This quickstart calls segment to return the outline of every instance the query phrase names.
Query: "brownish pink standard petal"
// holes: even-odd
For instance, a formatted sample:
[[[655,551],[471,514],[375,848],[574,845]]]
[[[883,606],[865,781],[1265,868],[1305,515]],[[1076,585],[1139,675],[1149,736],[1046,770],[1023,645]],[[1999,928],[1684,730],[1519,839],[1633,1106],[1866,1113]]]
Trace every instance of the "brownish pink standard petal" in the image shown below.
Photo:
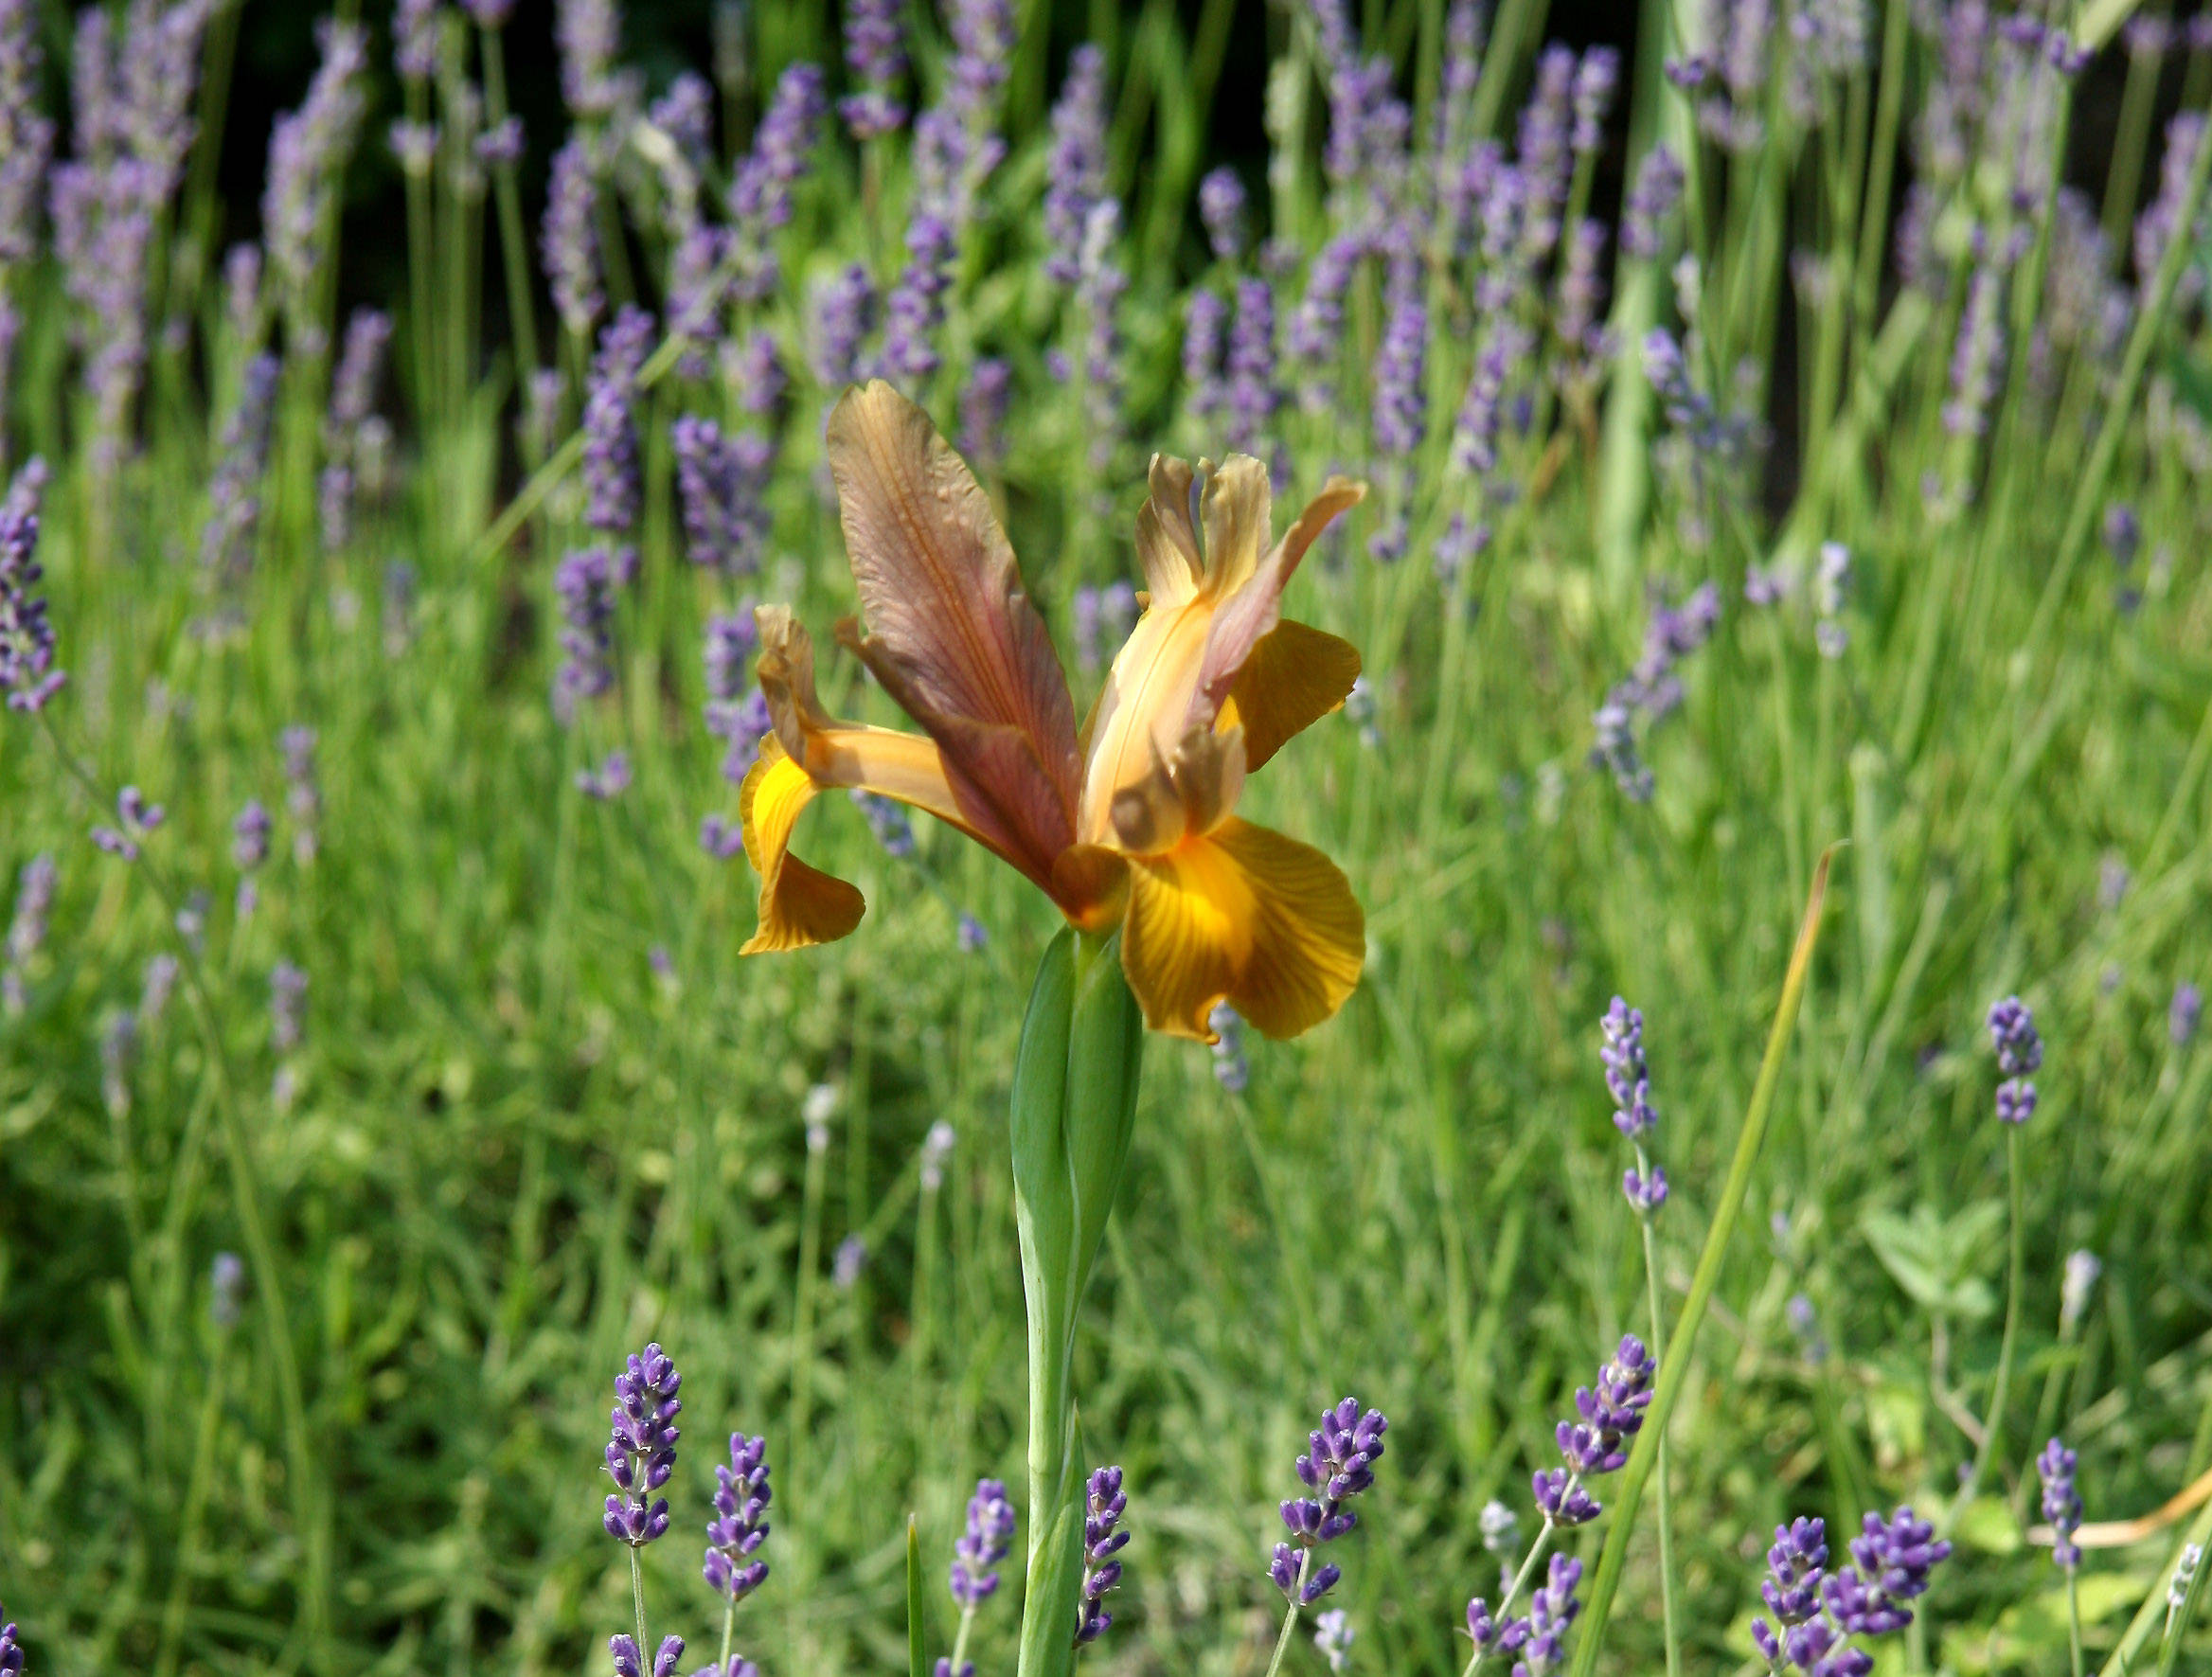
[[[829,422],[828,448],[847,543],[869,633],[853,643],[884,687],[937,742],[957,798],[973,825],[1035,879],[1049,880],[1053,859],[1074,841],[1079,763],[1072,700],[1044,621],[1026,595],[1014,555],[981,487],[920,408],[880,381],[841,398]]]

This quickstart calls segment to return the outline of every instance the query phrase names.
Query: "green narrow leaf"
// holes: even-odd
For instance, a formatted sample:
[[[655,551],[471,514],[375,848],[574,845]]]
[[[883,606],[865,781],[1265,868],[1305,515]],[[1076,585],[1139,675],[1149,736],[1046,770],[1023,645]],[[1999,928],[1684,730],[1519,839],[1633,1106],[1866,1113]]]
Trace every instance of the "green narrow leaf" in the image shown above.
[[[906,1546],[906,1587],[909,1677],[925,1677],[927,1669],[921,1562],[916,1516],[909,1514]]]
[[[1830,864],[1839,846],[1831,845],[1818,862],[1775,1015],[1734,1155],[1687,1296],[1668,1336],[1668,1361],[1660,1370],[1653,1400],[1614,1493],[1611,1524],[1589,1595],[1583,1637],[1577,1650],[1573,1677],[1591,1677],[1597,1664],[1603,1632],[1624,1566],[1636,1510],[1654,1466],[1660,1440],[1685,1384],[1699,1327],[1718,1281],[1718,1272],[1748,1190],[1817,943]]]

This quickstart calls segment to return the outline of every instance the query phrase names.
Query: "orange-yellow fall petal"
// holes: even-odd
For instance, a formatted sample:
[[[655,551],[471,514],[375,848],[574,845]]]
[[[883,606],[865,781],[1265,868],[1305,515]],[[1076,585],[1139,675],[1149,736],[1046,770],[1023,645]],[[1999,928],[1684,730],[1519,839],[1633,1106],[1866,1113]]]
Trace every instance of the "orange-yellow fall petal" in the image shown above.
[[[855,887],[806,864],[787,851],[793,827],[818,789],[813,779],[790,756],[772,733],[761,740],[759,756],[740,790],[742,835],[747,856],[761,880],[758,930],[740,951],[741,954],[784,952],[841,938],[854,930],[865,913],[865,900]]]
[[[1363,667],[1358,650],[1341,638],[1291,619],[1284,619],[1257,642],[1234,679],[1216,724],[1222,729],[1240,724],[1244,732],[1247,771],[1258,770],[1287,740],[1313,723],[1342,706]]]
[[[1365,957],[1365,918],[1342,873],[1317,849],[1232,816],[1207,834],[1190,837],[1165,854],[1130,858],[1130,895],[1122,943],[1126,975],[1151,1028],[1202,1041],[1216,1040],[1207,1016],[1225,998],[1257,1028],[1275,1039],[1294,1036],[1333,1015],[1357,984]]]

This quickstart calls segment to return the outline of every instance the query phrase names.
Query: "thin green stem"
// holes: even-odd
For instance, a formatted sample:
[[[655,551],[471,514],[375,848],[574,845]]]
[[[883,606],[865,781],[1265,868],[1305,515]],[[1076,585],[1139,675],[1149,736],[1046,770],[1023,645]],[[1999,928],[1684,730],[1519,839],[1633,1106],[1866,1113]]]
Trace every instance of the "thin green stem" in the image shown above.
[[[1655,1469],[1657,1516],[1662,1594],[1663,1624],[1668,1677],[1680,1677],[1680,1618],[1671,1529],[1671,1497],[1668,1480],[1668,1454],[1665,1438],[1661,1437]],[[1654,1362],[1664,1362],[1665,1343],[1654,1220],[1649,1212],[1639,1213],[1646,1275],[1651,1356]],[[1640,1144],[1637,1149],[1639,1173],[1648,1179],[1651,1170]]]
[[[2073,1677],[2084,1677],[2084,1663],[2078,1585],[2078,1567],[2067,1567],[2066,1572],[2066,1588],[2069,1633],[2069,1646]]]
[[[629,1546],[630,1570],[633,1591],[636,1640],[641,1665],[651,1662],[651,1652],[649,1645],[640,1558],[638,1545],[633,1543]]]
[[[2025,1189],[2020,1162],[2020,1131],[2018,1125],[2007,1125],[2007,1149],[2009,1204],[2009,1249],[2007,1299],[1997,1369],[1980,1446],[1956,1496],[1941,1525],[1942,1533],[1948,1534],[1975,1495],[2000,1443],[2017,1342],[2022,1298],[2025,1288]]]
[[[1276,1677],[1283,1663],[1299,1614],[1298,1598],[1303,1587],[1313,1551],[1310,1547],[1302,1550],[1298,1567],[1291,1588],[1288,1607],[1265,1677]]]

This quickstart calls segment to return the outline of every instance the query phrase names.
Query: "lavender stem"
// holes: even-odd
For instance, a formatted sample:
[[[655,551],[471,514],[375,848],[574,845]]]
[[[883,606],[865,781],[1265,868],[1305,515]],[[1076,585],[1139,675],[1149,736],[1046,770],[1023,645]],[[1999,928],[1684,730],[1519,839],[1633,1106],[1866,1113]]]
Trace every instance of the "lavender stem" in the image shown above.
[[[642,1574],[639,1554],[640,1545],[632,1543],[628,1547],[638,1648],[642,1650],[649,1648],[642,1581]]]
[[[1311,1547],[1301,1548],[1297,1572],[1289,1594],[1290,1598],[1285,1616],[1265,1677],[1277,1677],[1299,1614],[1298,1597],[1303,1588],[1314,1550]]]
[[[1661,1570],[1663,1623],[1668,1677],[1680,1677],[1679,1623],[1671,1537],[1671,1511],[1667,1442],[1661,1435],[1656,1462],[1658,1535]],[[1658,1273],[1654,1221],[1650,1210],[1638,1207],[1645,1261],[1650,1351],[1654,1362],[1664,1361],[1666,1353]],[[1640,1140],[1635,1146],[1638,1174],[1648,1182],[1652,1169]]]
[[[2018,1334],[2021,1299],[2025,1282],[2024,1223],[2025,1220],[2025,1192],[2019,1157],[2021,1126],[2008,1123],[2006,1127],[2010,1211],[2007,1299],[1999,1360],[1982,1439],[1970,1470],[1939,1527],[1938,1536],[1947,1536],[1976,1494],[2000,1440]]]
[[[1533,1539],[1522,1563],[1495,1611],[1495,1617],[1502,1622],[1508,1618],[1512,1608],[1546,1550],[1557,1525],[1555,1518],[1546,1512],[1543,1524]],[[1477,1644],[1461,1676],[1472,1677],[1481,1667],[1490,1648]],[[1581,1474],[1571,1472],[1559,1499],[1561,1506],[1567,1505],[1581,1483]]]

